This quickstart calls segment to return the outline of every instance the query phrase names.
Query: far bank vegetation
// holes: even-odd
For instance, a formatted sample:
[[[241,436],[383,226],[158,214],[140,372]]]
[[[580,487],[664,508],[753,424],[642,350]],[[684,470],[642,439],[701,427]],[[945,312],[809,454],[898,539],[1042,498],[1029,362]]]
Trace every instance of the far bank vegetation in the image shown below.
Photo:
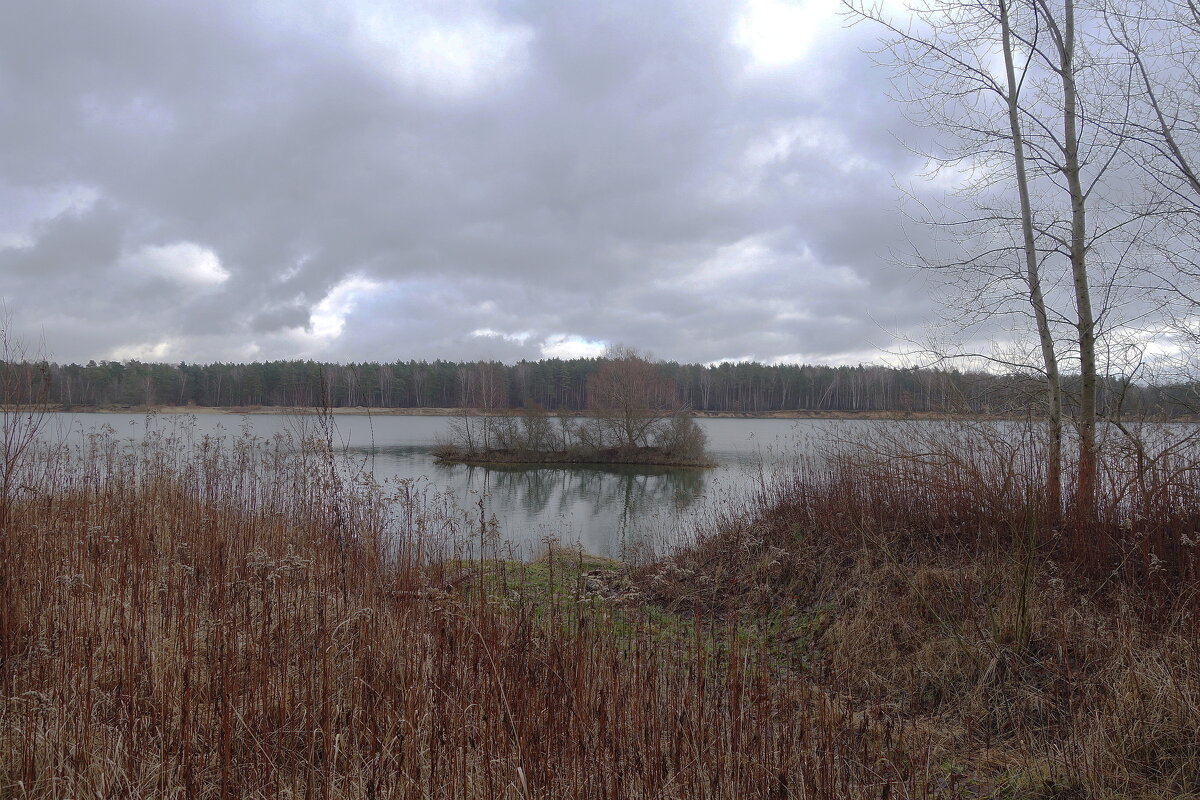
[[[604,362],[587,384],[588,416],[583,419],[562,411],[553,416],[541,406],[529,403],[519,417],[465,414],[454,418],[434,453],[440,461],[461,463],[628,464],[707,467],[712,463],[706,452],[706,435],[689,414],[688,406],[680,401],[677,387],[658,365],[635,350],[619,347],[610,349]],[[485,395],[484,412],[492,408]]]

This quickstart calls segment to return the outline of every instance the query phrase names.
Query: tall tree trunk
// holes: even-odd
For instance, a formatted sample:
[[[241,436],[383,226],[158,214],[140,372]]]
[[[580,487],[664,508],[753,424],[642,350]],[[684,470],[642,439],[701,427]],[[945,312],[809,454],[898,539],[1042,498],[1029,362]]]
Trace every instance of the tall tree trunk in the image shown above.
[[[1064,26],[1059,40],[1060,62],[1060,76],[1063,88],[1063,167],[1071,201],[1070,258],[1076,308],[1076,322],[1080,361],[1080,390],[1078,428],[1079,444],[1078,480],[1076,501],[1079,513],[1089,518],[1094,510],[1096,487],[1096,426],[1097,414],[1096,393],[1097,387],[1095,337],[1095,322],[1092,308],[1086,260],[1085,197],[1080,177],[1078,117],[1074,59],[1075,39],[1074,0],[1064,0]]]
[[[1046,500],[1051,515],[1056,518],[1061,510],[1062,430],[1062,388],[1057,356],[1049,324],[1040,277],[1040,268],[1034,235],[1033,220],[1019,110],[1020,85],[1016,78],[1013,58],[1012,35],[1007,0],[998,0],[1002,33],[1002,46],[1007,82],[1007,106],[1020,206],[1026,277],[1040,342],[1047,385],[1047,409],[1049,433],[1049,451],[1047,457]]]

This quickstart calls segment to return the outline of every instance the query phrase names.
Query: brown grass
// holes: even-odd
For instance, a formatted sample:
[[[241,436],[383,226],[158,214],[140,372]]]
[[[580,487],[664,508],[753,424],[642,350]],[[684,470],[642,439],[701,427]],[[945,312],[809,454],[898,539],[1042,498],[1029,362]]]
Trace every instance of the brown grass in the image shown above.
[[[1196,617],[1199,513],[1194,462],[1178,447],[1144,456],[1139,470],[1116,443],[1104,455],[1105,494],[1092,519],[1064,516],[1056,526],[1039,490],[1036,441],[998,442],[943,429],[931,443],[928,430],[886,428],[854,444],[818,467],[801,465],[751,503],[716,519],[692,547],[640,571],[639,582],[653,601],[686,614],[715,614],[766,627],[775,652],[828,691],[844,695],[856,706],[875,708],[927,735],[935,761],[985,780],[991,796],[1065,798],[1200,798],[1200,623]]]
[[[693,621],[684,640],[660,638],[645,613],[574,600],[570,592],[536,591],[524,568],[448,552],[444,539],[470,534],[409,483],[385,490],[326,469],[319,450],[296,451],[287,440],[214,442],[167,436],[129,450],[110,436],[96,436],[73,452],[45,450],[22,465],[16,491],[3,499],[3,579],[0,585],[0,797],[784,798],[953,797],[955,778],[929,762],[922,736],[870,708],[854,708],[779,664],[765,648],[733,627]],[[459,580],[464,564],[476,577]]]
[[[0,797],[841,798],[1200,798],[1200,638],[1195,611],[1200,502],[1186,449],[1144,446],[1136,458],[1114,447],[1105,455],[1105,501],[1085,523],[1051,513],[1040,497],[1036,440],[990,440],[977,432],[876,434],[817,467],[800,464],[782,480],[716,514],[695,544],[627,575],[643,600],[607,603],[582,589],[591,567],[619,567],[554,549],[533,565],[498,559],[493,528],[412,482],[380,487],[332,463],[318,432],[302,449],[291,439],[194,440],[183,426],[128,448],[111,435],[96,435],[73,448],[30,448],[6,476],[0,521]]]

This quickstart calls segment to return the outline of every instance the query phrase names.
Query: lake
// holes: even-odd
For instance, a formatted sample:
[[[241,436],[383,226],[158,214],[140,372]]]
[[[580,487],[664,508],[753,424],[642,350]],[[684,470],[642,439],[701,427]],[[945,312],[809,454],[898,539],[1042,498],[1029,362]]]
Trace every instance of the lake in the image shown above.
[[[710,503],[747,494],[780,457],[796,450],[798,437],[841,423],[823,420],[733,419],[700,419],[716,468],[541,466],[537,467],[446,465],[436,463],[431,453],[439,435],[445,432],[451,418],[431,416],[376,416],[340,415],[335,418],[341,451],[381,481],[412,480],[431,495],[450,496],[463,512],[478,520],[480,498],[487,518],[494,514],[501,536],[527,554],[538,550],[549,537],[596,554],[619,558],[643,547],[658,549],[688,534]],[[47,435],[74,437],[109,426],[123,439],[138,441],[149,427],[194,426],[196,435],[238,435],[245,429],[262,438],[296,430],[296,420],[312,418],[280,414],[250,414],[147,415],[63,412],[52,415]]]

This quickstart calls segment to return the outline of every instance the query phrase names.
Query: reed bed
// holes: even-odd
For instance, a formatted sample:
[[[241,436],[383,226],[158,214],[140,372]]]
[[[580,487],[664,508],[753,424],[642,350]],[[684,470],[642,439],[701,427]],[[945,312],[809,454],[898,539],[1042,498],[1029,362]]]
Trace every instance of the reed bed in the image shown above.
[[[1040,466],[1045,457],[1035,428],[939,425],[890,423],[866,433],[823,441],[825,458],[795,463],[754,496],[715,510],[689,548],[640,567],[637,579],[650,602],[685,614],[738,620],[763,632],[777,658],[853,706],[877,708],[926,735],[932,759],[951,774],[972,775],[981,782],[969,797],[1096,798],[1200,798],[1200,534],[1200,459],[1182,431],[1148,425],[1138,439],[1110,438],[1102,457],[1103,490],[1091,515],[1047,507]]]
[[[320,429],[311,437],[196,439],[178,428],[130,445],[112,432],[96,434],[69,447],[38,444],[6,467],[6,491],[0,502],[0,797],[641,798],[885,798],[960,797],[971,782],[933,762],[931,739],[917,727],[873,704],[853,704],[780,661],[768,642],[721,615],[678,616],[670,637],[651,610],[581,599],[565,561],[548,592],[529,579],[528,566],[484,558],[485,547],[453,550],[463,538],[488,535],[487,525],[439,509],[439,500],[413,485],[380,486],[335,462]]]

